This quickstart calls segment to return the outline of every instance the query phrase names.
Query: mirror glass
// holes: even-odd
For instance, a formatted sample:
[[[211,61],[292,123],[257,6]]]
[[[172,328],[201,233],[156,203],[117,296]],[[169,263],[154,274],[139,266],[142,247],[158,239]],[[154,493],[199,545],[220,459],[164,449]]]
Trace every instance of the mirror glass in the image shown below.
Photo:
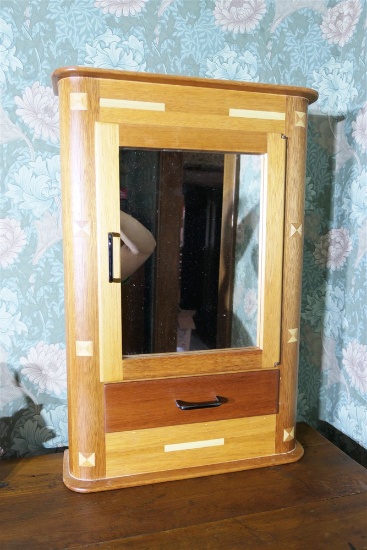
[[[123,356],[139,354],[183,352],[234,347],[256,346],[258,338],[258,295],[260,202],[263,156],[257,155],[120,148],[120,181],[121,245],[130,248],[135,253],[134,262],[142,249],[141,266],[137,268],[138,260],[129,271],[129,258],[121,251],[122,279],[121,290],[122,304]],[[140,226],[134,225],[136,219]]]

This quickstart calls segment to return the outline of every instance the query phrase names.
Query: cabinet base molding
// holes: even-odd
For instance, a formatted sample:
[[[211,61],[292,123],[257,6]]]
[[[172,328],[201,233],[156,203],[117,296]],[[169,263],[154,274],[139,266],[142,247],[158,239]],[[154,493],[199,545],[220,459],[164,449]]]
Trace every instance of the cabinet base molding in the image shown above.
[[[291,451],[287,453],[239,460],[206,466],[202,466],[168,471],[164,471],[145,474],[125,475],[118,477],[112,477],[93,480],[86,480],[78,479],[71,475],[69,467],[69,451],[65,451],[64,455],[63,472],[63,480],[65,485],[70,489],[76,492],[84,493],[104,491],[163,482],[187,479],[253,469],[265,467],[270,467],[295,462],[302,458],[304,450],[301,444],[295,440],[295,448]]]

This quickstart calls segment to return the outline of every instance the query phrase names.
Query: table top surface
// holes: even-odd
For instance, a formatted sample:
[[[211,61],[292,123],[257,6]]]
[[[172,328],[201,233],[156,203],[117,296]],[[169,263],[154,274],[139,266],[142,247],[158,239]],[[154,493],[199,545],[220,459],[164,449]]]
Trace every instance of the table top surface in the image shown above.
[[[306,424],[298,424],[297,438],[305,448],[305,455],[300,461],[290,464],[240,472],[96,493],[82,494],[69,491],[62,482],[62,453],[37,457],[2,461],[0,465],[0,546],[2,550],[9,548],[31,549],[92,548],[195,550],[232,549],[333,549],[359,550],[367,548],[367,471]]]

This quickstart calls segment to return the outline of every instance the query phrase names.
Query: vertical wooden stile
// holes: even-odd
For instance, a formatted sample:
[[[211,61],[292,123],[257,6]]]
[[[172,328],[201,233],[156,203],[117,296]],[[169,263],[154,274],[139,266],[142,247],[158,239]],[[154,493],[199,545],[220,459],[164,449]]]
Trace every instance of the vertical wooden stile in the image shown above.
[[[69,416],[69,467],[71,475],[77,478],[92,480],[105,476],[104,402],[103,389],[99,374],[99,334],[98,325],[95,321],[98,317],[98,274],[96,268],[97,247],[96,238],[96,219],[95,174],[94,163],[90,161],[95,157],[95,141],[94,130],[99,108],[99,88],[97,80],[86,78],[65,79],[59,83],[61,123],[60,127],[63,189],[63,214],[65,281],[65,295],[67,346]]]
[[[307,140],[307,100],[288,96],[287,101],[286,126],[286,133],[288,145],[286,183],[285,219],[284,230],[284,258],[282,316],[282,354],[280,367],[281,377],[279,404],[279,412],[277,418],[276,443],[276,452],[285,453],[292,451],[296,445],[295,434],[298,367],[301,286],[302,272],[304,208],[304,190]]]

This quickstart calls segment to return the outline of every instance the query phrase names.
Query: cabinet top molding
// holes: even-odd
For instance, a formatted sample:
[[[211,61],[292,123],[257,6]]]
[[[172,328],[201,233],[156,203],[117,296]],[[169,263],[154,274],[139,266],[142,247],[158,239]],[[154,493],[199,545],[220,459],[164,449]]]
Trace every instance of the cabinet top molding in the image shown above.
[[[301,97],[307,100],[311,104],[317,100],[318,96],[318,92],[310,88],[279,85],[249,82],[242,82],[225,80],[167,75],[150,73],[122,71],[89,67],[70,66],[56,69],[52,75],[53,88],[55,95],[58,95],[58,83],[61,79],[68,78],[91,78],[152,83],[199,87],[250,92]]]

